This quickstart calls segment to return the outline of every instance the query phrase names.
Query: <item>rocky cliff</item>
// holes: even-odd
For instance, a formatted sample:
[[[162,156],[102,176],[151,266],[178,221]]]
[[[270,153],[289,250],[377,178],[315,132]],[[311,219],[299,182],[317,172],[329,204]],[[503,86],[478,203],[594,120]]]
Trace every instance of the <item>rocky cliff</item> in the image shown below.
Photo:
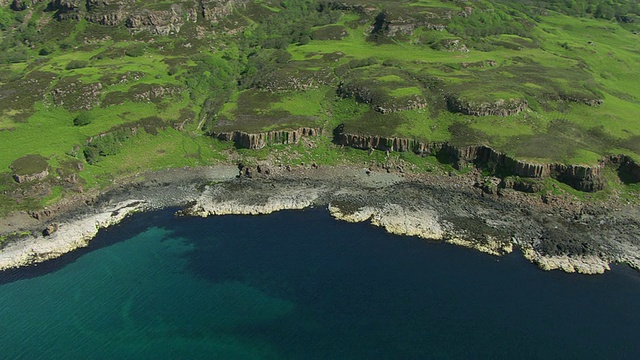
[[[334,142],[341,145],[348,146],[359,149],[373,149],[385,151],[395,151],[400,152],[411,151],[417,154],[432,154],[442,149],[444,143],[429,143],[421,142],[415,139],[396,137],[387,137],[376,135],[363,135],[346,133],[342,132],[343,127],[341,125],[336,131]]]
[[[224,141],[233,141],[238,148],[260,149],[267,145],[280,144],[294,144],[300,141],[301,138],[305,136],[319,136],[322,130],[318,128],[310,128],[302,127],[294,130],[283,130],[254,133],[249,133],[241,131],[219,132],[214,132],[210,135]]]
[[[5,6],[9,4],[11,4],[11,9],[15,10],[16,11],[22,11],[27,9],[33,5],[40,2],[42,2],[45,0],[3,0],[1,1],[0,2],[0,6]]]
[[[616,166],[623,180],[630,182],[640,182],[640,165],[627,156],[621,155],[607,157],[597,164],[592,166],[582,165],[571,165],[556,163],[538,164],[515,159],[505,154],[483,145],[467,146],[458,146],[448,143],[434,143],[422,142],[415,139],[394,137],[384,137],[376,135],[365,135],[351,134],[342,132],[343,127],[339,127],[336,131],[334,140],[337,144],[362,149],[373,149],[385,151],[411,151],[420,155],[435,155],[451,164],[458,169],[471,165],[487,169],[495,173],[505,173],[528,178],[546,178],[550,177],[569,185],[577,190],[591,192],[601,190],[605,187],[606,181],[602,174],[602,168],[608,164]]]
[[[48,176],[48,169],[45,169],[44,171],[32,174],[13,174],[13,177],[16,182],[21,183],[27,182],[44,179]]]
[[[91,22],[109,26],[117,26],[123,24],[132,31],[148,31],[155,34],[166,35],[179,32],[181,27],[187,22],[195,22],[201,19],[208,22],[216,22],[232,13],[234,8],[245,4],[247,0],[231,0],[227,1],[215,0],[186,0],[178,1],[167,4],[150,3],[142,7],[136,0],[53,0],[49,6],[50,10],[56,11],[56,16],[59,20],[70,19],[86,19]],[[27,9],[28,4],[41,0],[14,0],[11,6],[17,10]]]
[[[633,183],[640,182],[640,164],[628,156],[626,155],[613,155],[606,158],[605,163],[612,166],[617,167],[619,174],[623,181]]]
[[[569,165],[556,163],[538,164],[515,159],[484,145],[459,147],[447,143],[443,145],[442,150],[438,155],[448,159],[458,169],[470,164],[489,169],[494,172],[506,172],[520,177],[537,178],[545,178],[550,177],[567,184],[578,190],[591,192],[604,189],[606,182],[601,175],[601,168],[605,165],[601,162],[594,166],[578,165]]]
[[[508,100],[500,99],[494,102],[487,102],[479,103],[471,101],[466,101],[456,97],[447,97],[447,103],[448,109],[452,112],[456,112],[468,115],[479,116],[487,116],[491,115],[498,116],[508,116],[517,114],[527,109],[528,105],[527,100],[517,99],[510,99]]]
[[[384,114],[409,110],[426,108],[428,105],[426,99],[420,95],[412,95],[400,97],[395,97],[388,95],[384,89],[380,87],[376,82],[371,83],[357,79],[346,83],[341,83],[338,87],[338,94],[345,98],[354,98],[359,102],[371,105],[375,110]]]

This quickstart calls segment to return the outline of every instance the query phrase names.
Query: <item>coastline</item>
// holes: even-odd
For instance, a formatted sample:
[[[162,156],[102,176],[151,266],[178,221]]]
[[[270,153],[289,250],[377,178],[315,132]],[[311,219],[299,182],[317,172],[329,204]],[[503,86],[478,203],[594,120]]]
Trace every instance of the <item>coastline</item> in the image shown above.
[[[157,171],[119,180],[113,187],[98,195],[87,195],[48,218],[25,223],[22,230],[29,230],[32,235],[13,240],[0,250],[0,270],[39,263],[87,245],[99,230],[115,224],[134,212],[170,207],[180,207],[179,216],[207,216],[233,214],[258,215],[282,210],[324,207],[336,220],[352,222],[368,222],[394,234],[419,237],[429,241],[441,241],[478,250],[496,256],[510,253],[515,249],[521,250],[525,258],[544,270],[558,270],[598,275],[610,269],[610,263],[624,263],[640,271],[640,212],[636,207],[612,209],[573,202],[564,205],[560,200],[543,202],[528,195],[511,191],[500,196],[487,194],[475,186],[473,176],[458,176],[389,172],[385,170],[353,166],[300,166],[292,168],[262,164],[262,170],[255,169],[248,175],[236,166],[225,165]],[[47,237],[41,233],[55,223],[55,231]]]

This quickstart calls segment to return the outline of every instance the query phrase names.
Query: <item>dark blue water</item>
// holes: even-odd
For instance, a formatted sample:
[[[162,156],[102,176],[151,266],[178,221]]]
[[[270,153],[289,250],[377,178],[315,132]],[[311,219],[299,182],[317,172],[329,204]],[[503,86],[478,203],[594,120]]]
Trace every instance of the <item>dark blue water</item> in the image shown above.
[[[171,210],[137,215],[101,234],[85,249],[36,267],[0,274],[0,357],[9,359],[132,358],[313,359],[416,358],[616,358],[640,359],[640,273],[620,266],[603,276],[586,276],[540,271],[517,254],[497,258],[455,246],[390,235],[368,225],[337,222],[321,209],[251,217],[173,218]]]

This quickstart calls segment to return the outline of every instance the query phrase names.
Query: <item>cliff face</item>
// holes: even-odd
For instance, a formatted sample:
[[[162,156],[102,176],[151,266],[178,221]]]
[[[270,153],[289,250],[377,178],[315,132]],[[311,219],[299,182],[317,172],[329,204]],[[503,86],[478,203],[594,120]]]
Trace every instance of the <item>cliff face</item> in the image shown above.
[[[640,182],[640,165],[627,156],[622,155],[607,157],[595,166],[575,165],[569,165],[556,163],[546,164],[531,163],[515,159],[484,145],[458,147],[448,143],[427,143],[418,141],[414,139],[343,133],[339,127],[336,132],[334,141],[339,144],[360,149],[375,149],[385,151],[410,151],[422,155],[436,155],[441,159],[445,159],[459,169],[470,164],[480,167],[487,168],[494,172],[505,172],[522,177],[531,178],[546,178],[550,177],[567,184],[576,189],[582,191],[591,192],[601,190],[605,187],[606,182],[602,174],[602,168],[609,163],[617,167],[622,179],[629,182]]]
[[[595,166],[573,165],[568,165],[555,163],[545,164],[530,163],[512,158],[489,147],[481,145],[477,146],[457,147],[446,143],[443,147],[443,151],[457,168],[470,164],[488,168],[494,171],[501,170],[521,177],[536,178],[545,178],[550,177],[567,184],[578,190],[591,192],[601,190],[604,188],[606,182],[601,175],[601,169],[604,165],[602,162]]]
[[[21,183],[39,180],[46,178],[49,175],[48,170],[45,169],[44,171],[38,173],[23,175],[17,174],[13,174],[13,177],[16,182]]]
[[[560,99],[567,101],[581,103],[591,106],[599,106],[603,104],[604,100],[596,98],[579,97],[575,95],[560,94]]]
[[[362,4],[350,2],[340,1],[329,1],[327,2],[321,2],[320,5],[322,7],[327,7],[332,9],[348,11],[355,12],[361,14],[370,16],[375,14],[378,10],[375,5],[366,4]]]
[[[422,96],[416,95],[408,96],[400,98],[396,98],[387,96],[380,89],[372,88],[371,84],[357,80],[347,83],[341,83],[338,88],[338,92],[342,97],[355,99],[359,102],[371,105],[377,111],[383,113],[390,113],[408,110],[426,108],[428,104]]]
[[[0,6],[5,6],[9,4],[11,4],[11,9],[15,10],[16,11],[22,11],[37,3],[44,1],[45,0],[3,0],[1,1],[0,2]]]
[[[614,166],[618,168],[618,172],[620,176],[623,181],[633,183],[640,182],[640,164],[636,162],[628,156],[624,155],[613,155],[615,156],[610,156],[606,159],[606,163]]]
[[[238,6],[244,6],[249,0],[199,0],[200,7],[201,13],[205,20],[214,22],[218,21],[231,14],[234,8]]]
[[[55,0],[50,3],[51,8],[57,11],[56,15],[59,20],[72,19],[79,20],[81,16],[80,15],[81,8],[84,6],[81,0]]]
[[[256,133],[247,133],[242,131],[220,132],[214,132],[212,136],[224,141],[233,141],[238,148],[259,149],[267,145],[280,144],[294,144],[300,141],[303,136],[318,136],[322,131],[318,128],[310,128],[302,127],[295,130],[285,130]]]
[[[490,115],[499,116],[508,116],[517,114],[525,110],[528,106],[527,100],[511,99],[507,101],[502,99],[492,103],[478,103],[469,101],[465,101],[459,98],[449,97],[447,100],[447,106],[451,112],[456,112],[468,115],[479,116],[486,116]]]
[[[377,135],[364,135],[352,134],[341,132],[339,128],[334,140],[338,144],[359,149],[373,149],[385,151],[398,151],[396,152],[412,151],[417,154],[431,154],[441,150],[444,144],[440,143],[426,143],[418,141],[414,139],[391,137],[385,137]]]
[[[247,0],[231,0],[227,1],[215,0],[187,0],[177,1],[165,6],[151,2],[144,8],[135,0],[53,0],[50,5],[51,9],[56,11],[58,20],[69,19],[79,19],[83,18],[89,21],[103,25],[116,26],[123,24],[132,31],[149,31],[154,34],[165,35],[179,32],[185,22],[196,22],[199,17],[210,22],[216,22],[232,13],[234,8],[245,4]],[[15,6],[26,8],[26,1],[14,0]],[[32,2],[41,0],[27,0]]]

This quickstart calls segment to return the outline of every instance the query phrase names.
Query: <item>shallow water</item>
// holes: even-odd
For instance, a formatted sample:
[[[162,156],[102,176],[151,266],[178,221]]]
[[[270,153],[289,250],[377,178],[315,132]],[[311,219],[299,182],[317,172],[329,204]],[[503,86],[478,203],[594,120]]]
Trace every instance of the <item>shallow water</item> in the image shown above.
[[[288,211],[266,216],[230,216],[206,218],[173,218],[172,209],[136,215],[117,226],[101,233],[88,248],[36,267],[0,273],[0,344],[2,358],[52,359],[85,358],[222,358],[226,359],[277,358],[544,358],[640,358],[640,310],[640,273],[621,266],[602,276],[588,276],[540,271],[517,254],[498,258],[446,244],[390,235],[373,226],[334,221],[325,210]]]

